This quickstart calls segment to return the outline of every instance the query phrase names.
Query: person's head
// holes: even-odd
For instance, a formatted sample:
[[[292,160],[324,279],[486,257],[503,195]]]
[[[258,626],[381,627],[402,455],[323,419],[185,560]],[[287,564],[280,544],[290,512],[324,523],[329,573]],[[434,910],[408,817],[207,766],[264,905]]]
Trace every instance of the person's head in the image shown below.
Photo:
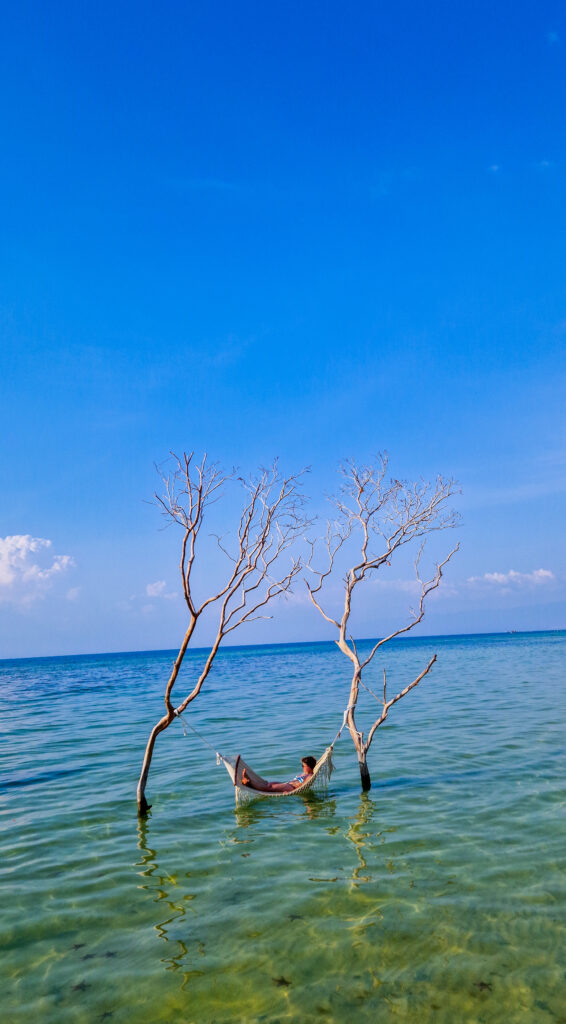
[[[302,758],[301,762],[302,766],[310,772],[312,772],[316,765],[316,759],[311,756],[307,756]]]

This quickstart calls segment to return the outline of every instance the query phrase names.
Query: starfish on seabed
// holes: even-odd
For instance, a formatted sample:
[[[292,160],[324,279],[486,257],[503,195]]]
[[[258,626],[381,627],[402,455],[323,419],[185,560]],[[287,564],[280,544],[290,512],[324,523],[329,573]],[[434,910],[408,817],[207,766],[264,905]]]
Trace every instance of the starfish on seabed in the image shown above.
[[[290,981],[283,976],[278,977],[280,978],[274,978],[272,979],[275,984],[280,987],[287,987],[291,985],[291,981]]]

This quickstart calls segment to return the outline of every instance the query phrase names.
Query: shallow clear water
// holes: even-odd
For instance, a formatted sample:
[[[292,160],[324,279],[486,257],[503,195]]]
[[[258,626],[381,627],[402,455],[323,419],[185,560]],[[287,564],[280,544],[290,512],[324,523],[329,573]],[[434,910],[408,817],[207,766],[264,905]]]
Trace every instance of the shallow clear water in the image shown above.
[[[162,691],[173,654],[160,653],[0,662],[1,818],[0,880],[2,884],[0,983],[4,1024],[90,1022],[315,1022],[566,1022],[565,949],[565,633],[410,640],[394,644],[384,653],[392,692],[410,680],[436,650],[439,660],[428,680],[395,707],[375,739],[369,758],[374,786],[362,797],[354,750],[347,734],[336,747],[335,772],[326,798],[265,799],[236,811],[228,775],[196,737],[185,738],[177,722],[158,739],[148,790],[152,815],[140,826],[135,811],[135,786],[148,731],[162,711]],[[297,772],[301,755],[321,753],[339,726],[348,691],[348,670],[335,646],[319,644],[224,651],[211,685],[193,706],[188,719],[225,753],[240,753],[268,778],[288,778]],[[203,656],[197,653],[187,659],[177,694],[185,692]],[[370,723],[372,697],[366,696],[358,725]],[[380,662],[368,684],[379,686]]]

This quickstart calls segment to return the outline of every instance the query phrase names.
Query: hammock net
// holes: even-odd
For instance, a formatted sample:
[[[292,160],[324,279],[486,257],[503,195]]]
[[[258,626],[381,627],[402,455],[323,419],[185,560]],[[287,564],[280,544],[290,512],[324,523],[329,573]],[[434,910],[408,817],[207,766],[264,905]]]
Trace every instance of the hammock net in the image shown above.
[[[236,804],[240,805],[254,799],[261,798],[287,797],[303,793],[311,789],[325,790],[332,774],[333,769],[332,754],[333,744],[325,749],[325,751],[314,767],[313,772],[303,783],[291,791],[285,792],[265,792],[252,787],[268,782],[250,767],[240,755],[228,756],[217,753],[217,763],[224,765],[234,785]],[[244,768],[252,786],[243,785],[241,780]]]

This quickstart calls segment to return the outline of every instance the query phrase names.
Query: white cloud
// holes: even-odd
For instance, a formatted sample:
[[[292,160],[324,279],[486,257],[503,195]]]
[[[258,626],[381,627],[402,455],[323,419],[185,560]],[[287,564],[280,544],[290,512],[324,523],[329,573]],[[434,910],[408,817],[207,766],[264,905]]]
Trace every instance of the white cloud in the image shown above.
[[[146,586],[146,595],[153,597],[161,596],[166,587],[166,581],[162,580],[154,583],[148,583]]]
[[[168,600],[175,599],[177,596],[176,592],[166,593],[166,581],[160,580],[153,583],[149,583],[146,585],[145,592],[146,596],[156,598],[162,598]]]
[[[46,553],[52,546],[51,540],[44,538],[35,538],[30,535],[13,535],[0,539],[0,600],[14,601],[18,603],[28,603],[39,597],[43,596],[55,580],[76,564],[70,555],[57,555],[46,557]]]
[[[525,573],[511,570],[505,573],[497,572],[489,572],[481,576],[468,577],[467,584],[483,584],[499,586],[525,586],[547,584],[555,581],[555,576],[552,571],[544,569],[538,569],[529,573]]]

